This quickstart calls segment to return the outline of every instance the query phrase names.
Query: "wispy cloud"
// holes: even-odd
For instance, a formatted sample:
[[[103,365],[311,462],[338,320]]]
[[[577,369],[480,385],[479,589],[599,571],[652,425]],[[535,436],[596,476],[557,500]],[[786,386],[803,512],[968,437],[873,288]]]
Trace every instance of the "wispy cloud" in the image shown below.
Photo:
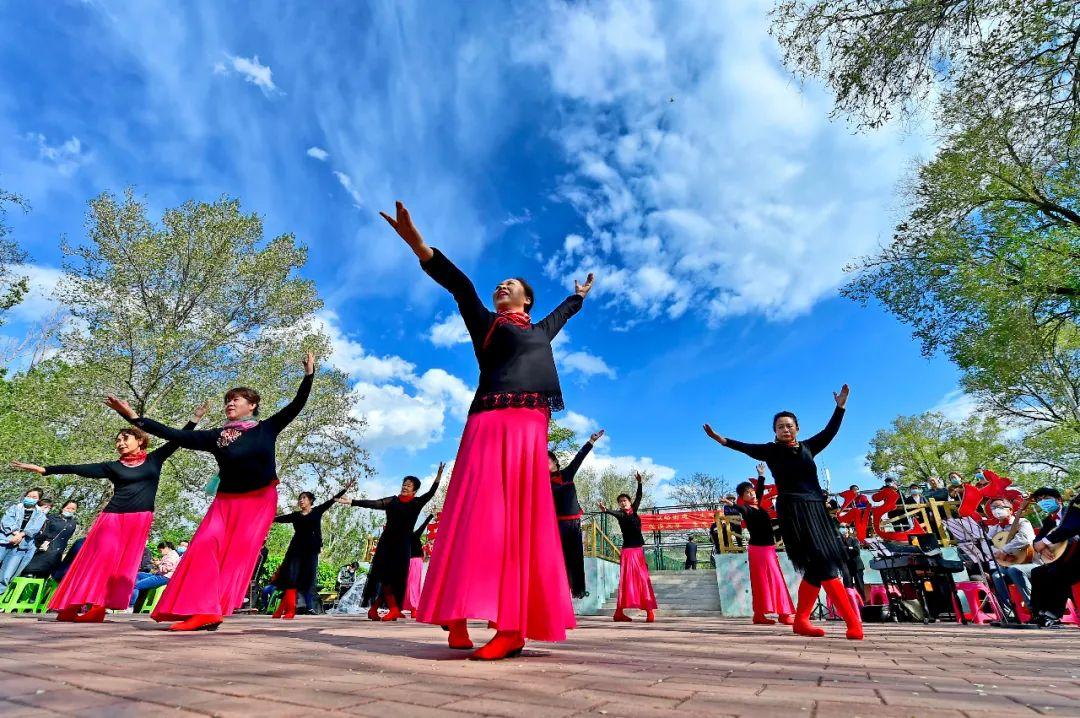
[[[88,155],[84,150],[81,140],[74,136],[59,144],[53,145],[49,143],[44,134],[34,133],[26,137],[36,143],[40,158],[55,166],[58,172],[65,177],[69,177],[74,174],[77,169],[88,161]]]
[[[306,154],[307,156],[323,162],[327,161],[329,157],[329,153],[325,150],[317,146],[312,146],[307,149]]]
[[[362,208],[361,198],[359,192],[354,185],[350,176],[343,172],[334,170],[333,174],[341,185],[352,199],[355,207]]]
[[[222,75],[237,74],[247,82],[253,84],[261,89],[266,96],[281,94],[281,90],[275,85],[271,68],[261,63],[257,55],[250,58],[226,54],[226,60],[215,64],[214,69],[215,73]]]

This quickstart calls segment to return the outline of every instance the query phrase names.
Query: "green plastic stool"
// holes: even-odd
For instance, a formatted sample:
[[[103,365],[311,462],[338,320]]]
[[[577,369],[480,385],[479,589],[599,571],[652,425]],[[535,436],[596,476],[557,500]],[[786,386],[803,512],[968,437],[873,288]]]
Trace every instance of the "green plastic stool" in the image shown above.
[[[142,595],[142,606],[138,613],[151,613],[156,607],[164,591],[165,586],[161,586],[150,589]]]
[[[47,611],[50,600],[58,587],[58,583],[50,577],[45,580],[45,587],[35,612],[38,613],[43,613]]]
[[[4,594],[0,599],[0,612],[14,613],[31,612],[37,612],[37,608],[45,592],[45,579],[37,578],[17,577],[12,580]]]
[[[267,614],[273,614],[283,597],[283,591],[275,591],[268,602],[265,612]]]

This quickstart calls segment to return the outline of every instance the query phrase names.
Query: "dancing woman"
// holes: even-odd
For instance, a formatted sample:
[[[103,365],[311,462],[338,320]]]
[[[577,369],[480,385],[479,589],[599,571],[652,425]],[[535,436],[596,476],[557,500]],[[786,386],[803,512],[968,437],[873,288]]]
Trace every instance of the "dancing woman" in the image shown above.
[[[753,624],[772,624],[777,623],[765,614],[776,613],[780,623],[792,626],[794,610],[786,582],[777,557],[771,517],[759,504],[764,493],[766,464],[757,464],[758,477],[755,483],[743,482],[736,487],[737,500],[733,505],[741,515],[750,535],[747,552],[751,584],[753,611]],[[732,505],[728,499],[722,499],[723,503]]]
[[[775,441],[765,444],[748,444],[718,435],[708,424],[704,425],[705,434],[719,443],[767,464],[777,484],[777,514],[785,548],[794,567],[802,573],[793,629],[799,635],[821,637],[825,631],[810,624],[810,615],[815,605],[820,589],[824,588],[847,625],[847,638],[861,641],[863,632],[860,616],[852,604],[841,579],[846,560],[846,555],[835,525],[826,508],[814,458],[829,445],[841,425],[850,389],[845,383],[839,393],[834,393],[836,407],[826,427],[819,433],[801,442],[797,438],[799,427],[796,415],[786,411],[777,413],[773,420]]]
[[[218,463],[218,484],[216,494],[175,573],[167,585],[152,615],[156,621],[178,621],[169,627],[172,631],[216,630],[226,616],[242,605],[258,557],[277,509],[277,472],[275,451],[278,434],[303,410],[310,393],[315,369],[315,356],[308,352],[304,360],[305,376],[294,399],[277,413],[264,420],[258,420],[260,397],[255,390],[244,386],[231,389],[225,395],[225,425],[219,428],[199,431],[177,430],[137,414],[127,403],[110,395],[105,402],[128,421],[150,434],[175,442],[184,448],[209,452]]]
[[[462,438],[425,583],[417,620],[449,626],[449,645],[453,648],[471,648],[466,619],[485,619],[498,630],[492,641],[469,656],[478,660],[493,660],[519,654],[526,640],[561,641],[575,624],[560,547],[546,456],[550,413],[565,408],[550,344],[570,317],[578,312],[594,281],[592,275],[542,321],[533,324],[534,291],[521,277],[500,281],[493,294],[495,313],[485,307],[471,281],[440,252],[427,245],[400,201],[394,218],[382,214],[420,260],[421,269],[452,294],[469,332],[480,370],[479,383]]]
[[[584,564],[584,550],[582,541],[581,524],[582,510],[579,503],[574,478],[584,459],[604,433],[603,428],[590,437],[567,467],[560,468],[557,455],[552,451],[548,452],[551,483],[562,546],[563,555],[572,597],[581,598],[586,595],[586,588]]]
[[[315,506],[313,493],[305,491],[300,493],[297,502],[298,510],[274,518],[272,523],[293,524],[294,533],[281,564],[276,573],[275,589],[283,591],[283,596],[272,618],[291,619],[295,618],[297,591],[303,590],[309,612],[313,612],[314,586],[317,577],[318,561],[322,546],[321,520],[324,513],[352,488],[354,482],[350,481],[344,488],[329,500]]]
[[[624,613],[626,608],[638,608],[646,611],[646,622],[654,622],[657,604],[643,551],[644,541],[641,529],[641,519],[637,512],[641,501],[643,478],[639,472],[635,472],[637,487],[633,501],[627,494],[620,494],[617,498],[620,508],[616,510],[608,510],[602,501],[598,502],[600,510],[615,517],[618,522],[623,538],[623,543],[620,555],[620,580],[617,597],[617,607],[612,620],[619,622],[629,622],[633,620]]]
[[[72,474],[87,478],[107,479],[113,486],[113,496],[92,525],[80,550],[51,598],[48,611],[58,611],[57,620],[72,622],[103,622],[107,609],[127,610],[150,530],[163,463],[180,447],[172,441],[147,454],[149,435],[138,428],[128,426],[116,434],[115,447],[119,458],[115,461],[89,464],[40,466],[12,461],[13,468],[45,475]],[[209,409],[205,404],[196,410],[193,420],[184,427],[188,430],[193,429]],[[85,613],[78,613],[86,605]]]
[[[413,532],[410,547],[410,560],[406,590],[402,610],[408,610],[414,618],[420,602],[422,588],[424,563],[422,537],[428,525],[434,517],[429,514],[422,524]]]
[[[415,476],[406,476],[403,480],[399,495],[375,500],[338,498],[337,502],[347,505],[385,511],[387,520],[377,543],[362,595],[361,605],[369,607],[368,616],[370,620],[394,621],[404,616],[401,612],[405,599],[409,573],[414,526],[421,512],[435,494],[440,483],[444,465],[440,463],[434,482],[427,494],[416,496],[422,482]],[[380,618],[379,608],[384,604],[389,608],[388,614]]]

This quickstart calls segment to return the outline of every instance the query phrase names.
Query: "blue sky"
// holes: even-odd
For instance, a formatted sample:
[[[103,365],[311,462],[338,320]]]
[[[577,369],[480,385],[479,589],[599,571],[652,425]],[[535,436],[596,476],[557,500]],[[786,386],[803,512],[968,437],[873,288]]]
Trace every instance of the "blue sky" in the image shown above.
[[[429,474],[436,463],[454,454],[477,371],[450,302],[418,269],[414,258],[376,214],[403,199],[426,237],[471,274],[483,294],[503,277],[522,274],[534,281],[540,309],[553,307],[589,270],[597,273],[597,287],[556,348],[568,409],[563,422],[583,431],[606,427],[597,462],[652,469],[661,481],[696,471],[722,473],[734,480],[753,473],[750,463],[706,439],[701,423],[743,440],[768,440],[772,412],[793,409],[810,432],[831,412],[831,393],[847,380],[853,389],[848,421],[823,460],[837,484],[874,483],[863,466],[869,438],[894,417],[938,407],[960,413],[968,406],[946,361],[922,358],[907,329],[876,307],[864,308],[838,296],[844,265],[887,239],[901,212],[897,189],[915,160],[934,149],[924,135],[891,127],[863,136],[828,118],[831,104],[821,88],[791,80],[767,31],[769,2],[638,2],[443,3],[333,2],[300,5],[139,2],[5,3],[0,16],[0,186],[26,196],[34,211],[10,217],[19,243],[31,254],[35,293],[3,331],[15,336],[43,309],[59,263],[59,240],[80,241],[88,198],[132,185],[154,210],[229,193],[264,218],[267,237],[290,231],[311,248],[307,271],[327,302],[320,319],[335,341],[334,362],[354,377],[380,477],[366,488],[376,494],[405,473]]]

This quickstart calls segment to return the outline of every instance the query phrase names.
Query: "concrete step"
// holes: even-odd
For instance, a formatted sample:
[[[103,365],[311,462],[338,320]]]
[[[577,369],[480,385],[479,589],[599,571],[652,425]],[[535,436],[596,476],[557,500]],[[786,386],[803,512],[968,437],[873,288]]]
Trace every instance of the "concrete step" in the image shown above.
[[[661,604],[656,611],[658,617],[670,616],[671,617],[713,617],[718,618],[723,617],[723,613],[718,610],[711,610],[693,609],[689,610],[668,608]],[[643,612],[636,610],[628,610],[628,615],[636,622],[643,622]],[[598,615],[610,617],[613,613],[614,609],[603,608]]]

